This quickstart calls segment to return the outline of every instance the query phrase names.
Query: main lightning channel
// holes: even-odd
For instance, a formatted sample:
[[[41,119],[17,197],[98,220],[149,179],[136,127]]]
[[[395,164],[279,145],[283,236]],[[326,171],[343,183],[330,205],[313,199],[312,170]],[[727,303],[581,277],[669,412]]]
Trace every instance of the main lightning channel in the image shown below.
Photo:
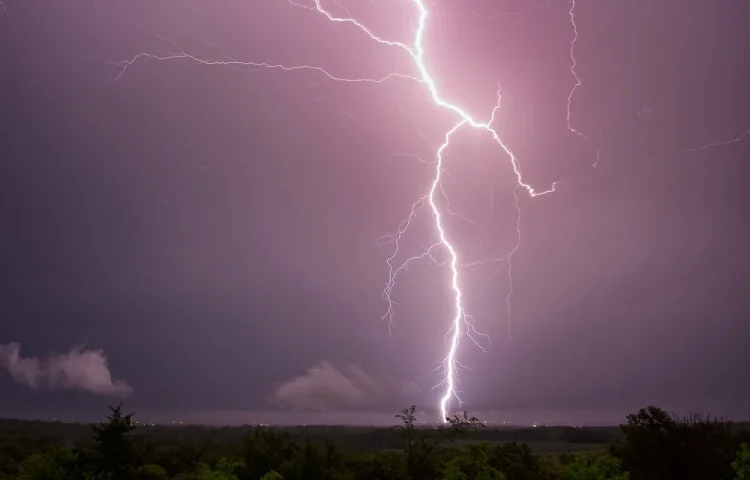
[[[446,100],[440,95],[436,83],[425,62],[424,40],[429,13],[424,0],[409,0],[418,12],[418,23],[412,44],[384,39],[357,20],[336,0],[331,0],[350,16],[344,17],[336,16],[323,6],[320,0],[314,0],[313,5],[300,4],[293,0],[286,0],[287,4],[324,15],[330,22],[354,26],[375,42],[387,47],[400,49],[411,57],[419,76],[393,72],[381,78],[346,78],[335,75],[323,68],[309,65],[288,66],[270,63],[239,61],[221,52],[224,60],[205,60],[188,53],[174,42],[163,38],[179,50],[175,53],[161,56],[149,53],[139,53],[129,60],[114,63],[122,69],[113,81],[119,80],[132,65],[140,59],[165,60],[186,59],[202,65],[246,66],[289,71],[305,70],[318,72],[331,80],[342,82],[381,83],[395,78],[413,81],[425,86],[433,103],[440,108],[450,111],[457,117],[456,122],[445,134],[444,141],[436,151],[435,173],[429,191],[412,205],[411,213],[402,223],[395,234],[388,236],[395,244],[394,253],[388,258],[389,276],[383,295],[388,304],[388,309],[383,318],[389,319],[389,329],[393,319],[395,302],[390,297],[396,278],[412,261],[427,258],[435,261],[435,251],[440,248],[447,252],[448,260],[441,265],[448,265],[450,272],[450,287],[453,297],[453,319],[445,337],[449,339],[448,351],[443,361],[444,377],[436,387],[445,388],[439,403],[441,421],[445,422],[453,399],[457,400],[459,407],[463,403],[457,392],[460,341],[464,333],[481,348],[474,335],[482,335],[474,329],[473,319],[465,310],[459,272],[460,268],[485,262],[473,262],[462,264],[457,250],[451,241],[444,225],[443,216],[436,200],[438,189],[442,194],[443,154],[450,144],[451,137],[463,126],[486,131],[508,157],[517,182],[514,191],[515,204],[518,215],[516,221],[516,244],[507,255],[509,286],[509,292],[506,298],[508,321],[510,326],[510,298],[512,294],[511,258],[520,246],[520,210],[518,200],[518,191],[523,188],[530,197],[539,197],[556,191],[557,182],[545,190],[537,190],[524,181],[518,159],[492,126],[501,101],[501,90],[497,90],[497,101],[486,121],[477,120],[459,106]],[[399,243],[417,215],[427,204],[430,208],[439,239],[421,254],[410,258],[397,267],[392,263],[399,251]],[[568,99],[568,114],[573,91]],[[571,22],[574,16],[571,8]],[[578,87],[580,82],[576,76]],[[451,213],[448,207],[446,213]]]
[[[421,82],[427,87],[434,104],[457,115],[460,120],[446,133],[444,142],[436,152],[435,174],[432,185],[426,198],[433,214],[435,227],[439,235],[439,243],[448,252],[451,277],[451,288],[454,300],[454,315],[449,332],[450,340],[448,352],[443,362],[445,378],[439,385],[443,385],[444,393],[439,404],[441,420],[446,421],[451,400],[455,398],[460,406],[462,402],[456,389],[457,381],[456,377],[458,364],[457,355],[463,327],[466,324],[469,337],[474,332],[473,323],[469,321],[462,302],[462,291],[459,279],[459,254],[448,238],[444,227],[441,213],[436,201],[436,192],[442,181],[443,163],[443,152],[449,147],[451,136],[464,125],[487,131],[510,159],[517,183],[514,193],[518,215],[516,224],[517,234],[517,243],[508,255],[509,279],[511,283],[506,300],[506,312],[510,315],[510,297],[512,293],[512,279],[510,267],[510,258],[520,246],[520,211],[518,207],[517,188],[521,187],[532,197],[544,195],[555,191],[556,183],[546,190],[538,191],[524,181],[518,159],[508,146],[503,143],[498,133],[492,126],[495,115],[500,106],[501,93],[498,88],[498,100],[486,122],[478,121],[462,108],[442,98],[439,93],[434,77],[430,74],[424,59],[425,52],[424,43],[428,12],[423,0],[412,0],[419,14],[418,24],[413,45],[409,46],[404,43],[381,38],[364,25],[352,17],[337,17],[323,7],[320,0],[315,0],[315,9],[324,15],[332,22],[348,23],[356,26],[373,40],[381,44],[400,48],[411,56],[418,71]],[[390,263],[396,253],[388,259],[390,273],[384,296],[389,303],[387,315],[392,321],[393,311],[393,302],[390,297],[396,275],[411,261],[429,255],[434,245],[423,254],[409,259],[399,268],[394,271]],[[415,214],[424,204],[424,197],[413,204],[411,213],[405,224],[404,228],[400,228],[396,240],[396,251],[398,251],[398,241],[409,226]]]

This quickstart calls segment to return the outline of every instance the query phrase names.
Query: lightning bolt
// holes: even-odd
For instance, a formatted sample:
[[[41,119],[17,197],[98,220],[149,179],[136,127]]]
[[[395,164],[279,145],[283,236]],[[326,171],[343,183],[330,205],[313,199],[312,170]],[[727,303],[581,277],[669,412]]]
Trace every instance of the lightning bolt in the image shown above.
[[[444,153],[449,148],[452,136],[462,128],[470,128],[486,132],[509,160],[516,179],[514,193],[516,212],[516,243],[507,255],[509,290],[505,300],[508,318],[511,312],[512,281],[511,262],[513,254],[520,248],[521,234],[521,212],[519,204],[519,192],[523,191],[532,198],[554,193],[557,183],[544,190],[538,190],[524,181],[519,160],[492,126],[502,98],[501,90],[498,86],[496,103],[484,121],[472,117],[466,110],[442,97],[424,59],[424,39],[429,13],[424,0],[410,0],[418,15],[418,24],[411,44],[382,38],[356,19],[335,0],[331,1],[349,16],[336,16],[317,0],[310,6],[287,0],[289,4],[326,17],[330,22],[354,27],[378,44],[401,51],[410,57],[417,72],[417,76],[393,72],[381,78],[346,78],[335,75],[321,67],[306,65],[288,66],[265,62],[245,62],[224,55],[223,60],[208,60],[199,58],[183,50],[178,44],[167,39],[177,50],[168,56],[142,52],[128,60],[114,63],[121,68],[114,81],[118,81],[137,60],[147,59],[163,61],[181,59],[208,66],[241,66],[283,70],[289,72],[301,70],[315,71],[333,81],[363,83],[380,83],[395,79],[417,82],[425,88],[434,105],[453,114],[457,120],[444,134],[444,141],[435,151],[434,174],[429,190],[412,205],[410,213],[394,233],[380,238],[380,243],[393,242],[395,246],[391,256],[387,260],[389,275],[383,294],[387,304],[387,310],[383,318],[388,320],[390,326],[393,320],[395,303],[391,296],[397,277],[413,262],[426,258],[447,267],[450,273],[450,289],[453,300],[453,316],[445,336],[448,342],[448,350],[442,363],[443,377],[436,387],[441,387],[443,392],[438,405],[442,422],[448,415],[453,401],[463,404],[458,391],[458,369],[462,366],[458,358],[461,340],[465,335],[481,348],[476,336],[485,336],[475,329],[473,317],[467,313],[463,301],[460,268],[485,263],[485,261],[462,264],[458,250],[452,241],[444,223],[444,215],[452,213],[448,207],[441,208],[438,201],[439,194],[445,195],[442,186],[444,170]],[[420,254],[409,258],[398,266],[395,262],[401,241],[417,216],[426,206],[430,212],[438,239]],[[571,56],[574,66],[571,70],[577,80],[573,90],[581,84],[575,73],[575,58],[571,46]],[[447,256],[447,261],[437,262],[436,256],[440,250]],[[568,102],[568,113],[573,94],[572,90]],[[575,25],[571,8],[571,22]],[[503,259],[488,259],[494,261]]]
[[[571,132],[588,141],[590,140],[585,134],[573,127],[571,117],[571,108],[573,99],[575,92],[582,84],[582,82],[576,71],[577,65],[575,54],[575,46],[578,40],[578,28],[575,19],[576,0],[571,0],[571,7],[568,14],[573,32],[573,38],[570,44],[569,53],[571,63],[570,72],[574,79],[575,83],[571,89],[567,99],[566,119],[568,128]]]
[[[750,137],[750,128],[749,128],[739,134],[728,138],[718,139],[714,141],[706,143],[700,146],[688,148],[657,157],[654,157],[650,160],[665,160],[683,156],[694,153],[702,152],[711,149],[721,147],[726,147],[736,143],[742,142],[745,138]]]
[[[592,148],[595,154],[595,160],[592,166],[597,167],[601,158],[603,138],[600,131],[599,139],[601,144],[596,145],[589,136],[584,133],[573,126],[571,110],[574,95],[577,89],[582,86],[582,81],[577,72],[577,62],[575,54],[575,49],[578,38],[578,29],[576,21],[576,0],[571,0],[571,6],[568,13],[573,33],[573,37],[569,47],[569,55],[571,63],[570,72],[575,82],[569,93],[567,100],[566,116],[567,126],[569,131],[586,141]]]
[[[382,293],[387,305],[383,320],[387,320],[389,331],[394,319],[396,303],[392,297],[397,278],[405,272],[412,263],[426,259],[448,270],[452,305],[452,317],[445,335],[449,347],[438,369],[442,369],[442,378],[434,388],[443,388],[438,404],[441,422],[445,420],[454,401],[463,404],[458,392],[460,363],[459,355],[462,339],[467,338],[483,350],[479,337],[490,338],[474,329],[474,319],[466,310],[461,279],[462,269],[498,262],[507,262],[508,289],[505,302],[509,330],[511,326],[511,302],[513,291],[512,259],[522,244],[520,194],[538,197],[554,192],[558,182],[547,189],[539,191],[524,181],[519,160],[492,126],[502,100],[501,88],[497,89],[497,101],[485,121],[475,118],[460,106],[445,99],[438,90],[435,79],[426,65],[424,40],[429,13],[426,0],[407,0],[414,8],[418,17],[417,26],[409,43],[384,39],[358,20],[337,0],[329,0],[347,16],[337,16],[324,6],[321,0],[309,0],[313,4],[302,4],[292,0],[285,0],[290,5],[324,17],[332,23],[357,30],[385,48],[394,49],[408,56],[412,61],[416,74],[392,72],[379,78],[352,78],[339,76],[322,67],[311,65],[282,65],[271,62],[238,60],[228,55],[217,46],[213,45],[223,58],[219,60],[208,60],[186,52],[178,43],[163,37],[158,37],[175,47],[173,53],[162,55],[142,52],[125,61],[111,62],[119,67],[119,71],[112,81],[118,82],[132,65],[143,60],[166,61],[183,60],[206,66],[244,67],[290,72],[307,71],[319,74],[324,81],[371,84],[381,84],[388,81],[403,81],[414,82],[424,87],[432,104],[452,114],[456,120],[445,132],[442,143],[435,149],[435,160],[429,163],[434,166],[434,174],[428,190],[412,204],[409,215],[398,227],[396,232],[379,238],[378,244],[391,243],[395,246],[386,261],[388,268],[388,279]],[[451,144],[451,139],[462,127],[486,132],[508,159],[515,176],[516,184],[513,189],[514,203],[516,211],[514,244],[504,257],[462,263],[460,253],[445,225],[445,217],[449,215],[467,219],[451,209],[443,184],[444,176],[451,177],[445,167],[445,154]],[[583,83],[577,72],[576,47],[578,40],[578,27],[576,23],[576,0],[570,0],[569,18],[573,35],[569,46],[570,70],[574,83],[567,98],[566,118],[569,131],[590,143],[596,151],[596,167],[604,134],[599,133],[600,147],[595,146],[589,137],[573,125],[571,111],[575,93]],[[423,211],[429,211],[437,240],[421,249],[421,253],[397,264],[396,258],[401,252],[401,243],[417,217]],[[750,137],[750,128],[736,136],[723,138],[656,158],[666,159],[738,143]],[[486,19],[523,14],[548,6],[552,0],[545,0],[530,8],[488,16],[469,9],[468,13]],[[100,21],[99,0],[94,0],[96,5],[96,22]],[[426,138],[409,118],[421,138],[427,142]],[[0,0],[0,10],[6,11],[5,0]],[[416,156],[401,152],[392,156]],[[245,163],[236,159],[224,159],[228,161]],[[340,112],[356,122],[349,114]],[[650,109],[638,113],[647,113]]]
[[[595,153],[595,160],[592,166],[596,167],[600,162],[604,141],[603,128],[615,122],[619,117],[621,112],[619,108],[613,117],[603,122],[599,134],[599,145],[595,145],[591,138],[573,125],[571,109],[575,92],[583,83],[577,72],[577,62],[575,54],[575,49],[578,38],[578,28],[576,22],[576,0],[571,0],[570,9],[568,13],[573,34],[569,49],[569,55],[571,63],[570,72],[574,80],[574,84],[570,91],[567,99],[566,118],[568,130],[589,143]],[[750,135],[750,128],[739,134],[728,138],[718,139],[696,147],[687,148],[664,155],[650,158],[652,160],[666,160],[719,147],[724,147],[741,142]],[[652,112],[655,108],[651,107],[637,111],[638,117]]]

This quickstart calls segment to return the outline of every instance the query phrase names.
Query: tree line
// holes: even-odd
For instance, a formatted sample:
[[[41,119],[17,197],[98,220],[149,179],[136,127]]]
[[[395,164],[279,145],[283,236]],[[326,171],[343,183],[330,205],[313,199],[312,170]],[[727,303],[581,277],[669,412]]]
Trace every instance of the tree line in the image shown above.
[[[156,429],[136,426],[132,414],[124,414],[121,405],[112,407],[104,422],[88,426],[88,438],[59,439],[60,424],[32,422],[0,422],[0,480],[418,480],[750,480],[750,431],[721,418],[698,415],[678,417],[652,405],[629,416],[617,430],[553,428],[539,430],[549,438],[568,439],[572,446],[598,442],[601,447],[593,451],[574,453],[539,453],[520,440],[494,441],[482,422],[466,413],[452,417],[440,428],[419,428],[413,405],[396,415],[397,425],[387,430],[375,429],[386,442],[366,450],[327,438],[305,436],[305,429],[279,429],[264,427],[225,430],[224,442],[209,438],[156,435]],[[512,430],[502,430],[501,435],[509,436]],[[34,436],[23,435],[33,430]]]

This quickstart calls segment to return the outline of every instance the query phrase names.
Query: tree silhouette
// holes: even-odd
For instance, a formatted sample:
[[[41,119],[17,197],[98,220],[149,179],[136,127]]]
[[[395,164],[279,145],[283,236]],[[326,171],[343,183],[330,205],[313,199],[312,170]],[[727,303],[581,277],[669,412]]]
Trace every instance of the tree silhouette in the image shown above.
[[[244,465],[242,478],[255,479],[260,478],[271,471],[280,469],[285,460],[293,457],[296,446],[286,433],[260,427],[252,430],[244,439]]]
[[[486,426],[476,417],[469,417],[467,412],[465,410],[461,418],[456,414],[453,418],[447,417],[446,418],[450,428],[454,433],[459,434],[477,430]]]
[[[460,439],[486,425],[464,412],[446,419],[446,423],[437,428],[419,425],[414,405],[395,415],[399,422],[395,427],[366,430],[335,427],[248,428],[144,427],[135,434],[132,414],[125,416],[120,405],[113,407],[103,423],[88,425],[0,419],[0,480],[278,480],[626,480],[750,480],[750,423],[735,425],[720,418],[693,414],[681,418],[656,407],[648,407],[628,416],[618,442],[616,430],[608,426],[595,429],[556,427],[515,429],[488,429],[473,438]],[[582,443],[609,445],[606,452],[581,455]],[[521,440],[535,443],[534,450]],[[493,443],[477,443],[480,439]]]
[[[539,458],[526,443],[509,442],[500,445],[496,445],[487,452],[490,458],[491,465],[500,471],[506,476],[508,480],[538,480],[545,478],[542,464]]]
[[[436,457],[445,442],[452,439],[457,435],[476,430],[485,426],[477,417],[470,417],[466,411],[460,418],[457,414],[452,418],[446,417],[448,427],[442,426],[436,429],[418,429],[415,416],[416,406],[412,405],[394,416],[402,422],[394,428],[402,432],[402,436],[404,443],[404,460],[406,472],[409,478],[417,480],[424,478],[434,478],[440,469],[435,464]],[[456,475],[455,466],[451,472],[446,473],[446,475]]]
[[[479,444],[467,446],[468,451],[461,455],[455,457],[448,461],[443,471],[442,480],[506,480],[507,478],[503,473],[492,465],[488,452],[489,448],[487,444]]]
[[[393,427],[402,432],[404,443],[404,461],[407,474],[410,478],[417,480],[425,478],[434,478],[435,468],[429,464],[445,439],[442,433],[442,428],[437,431],[421,431],[417,428],[415,415],[416,405],[412,406],[401,411],[401,413],[395,415],[402,423]]]
[[[115,407],[109,406],[111,413],[107,417],[107,421],[92,426],[94,433],[94,449],[98,471],[110,476],[111,480],[126,480],[130,478],[130,474],[136,466],[136,456],[130,435],[135,428],[131,419],[134,413],[122,415],[122,403]]]
[[[25,459],[19,466],[19,474],[16,480],[72,480],[76,477],[73,468],[76,459],[73,453],[60,446],[52,446],[44,451],[32,454]]]
[[[563,472],[563,480],[629,480],[629,474],[622,471],[620,460],[606,453],[594,456],[578,455],[572,463],[566,466]]]
[[[736,448],[732,435],[732,423],[721,418],[694,414],[681,418],[670,415],[665,411],[652,405],[634,414],[628,415],[626,425],[621,425],[621,429],[624,434],[624,441],[615,450],[622,460],[624,469],[630,472],[632,480],[670,480],[676,478],[683,480],[702,480],[714,478],[726,479],[732,476],[731,462]]]
[[[284,477],[280,474],[274,470],[267,473],[263,476],[261,480],[284,480]]]

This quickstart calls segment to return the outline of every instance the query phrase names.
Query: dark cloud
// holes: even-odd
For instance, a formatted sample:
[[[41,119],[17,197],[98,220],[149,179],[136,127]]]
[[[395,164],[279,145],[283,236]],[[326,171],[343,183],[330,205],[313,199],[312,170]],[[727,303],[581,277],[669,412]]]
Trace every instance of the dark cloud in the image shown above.
[[[77,347],[64,354],[51,354],[48,358],[41,359],[34,357],[21,357],[21,346],[17,343],[10,343],[6,345],[0,345],[0,367],[7,371],[15,381],[36,390],[42,388],[73,390],[81,390],[100,395],[111,395],[120,396],[132,393],[133,389],[127,382],[113,378],[108,366],[108,362],[102,350],[83,349],[83,347]]]

